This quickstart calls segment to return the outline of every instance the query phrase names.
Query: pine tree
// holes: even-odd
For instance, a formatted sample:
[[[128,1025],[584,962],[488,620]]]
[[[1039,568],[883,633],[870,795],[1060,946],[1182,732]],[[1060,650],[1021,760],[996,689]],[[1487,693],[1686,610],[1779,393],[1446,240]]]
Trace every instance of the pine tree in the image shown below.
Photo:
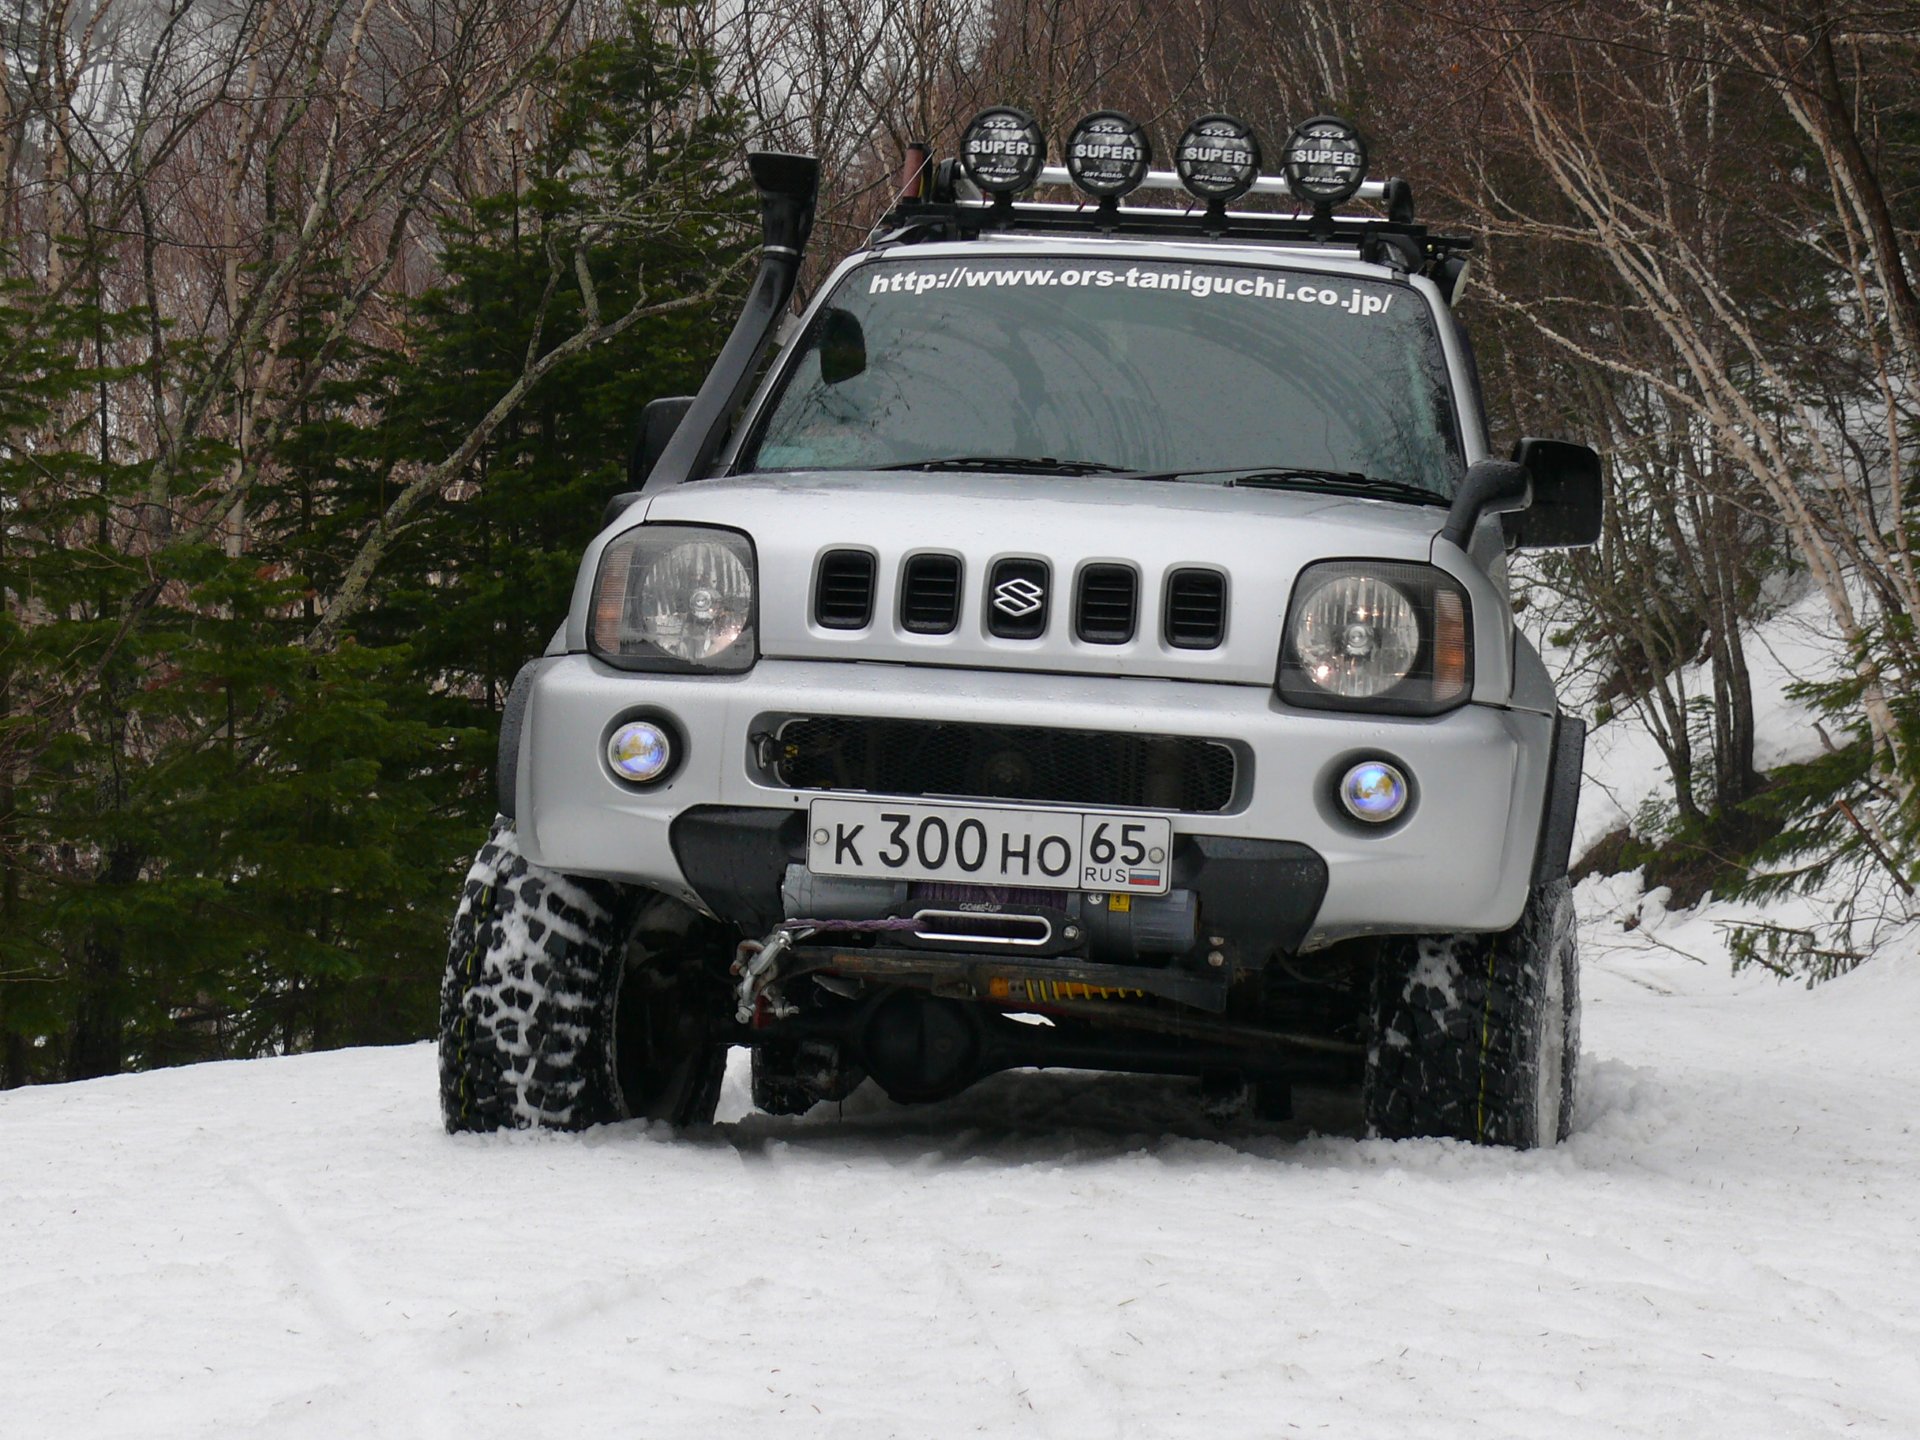
[[[116,418],[115,386],[152,386],[141,312],[45,297],[23,278],[0,287],[0,856],[0,1086],[192,1060],[414,1038],[429,1032],[447,920],[461,867],[491,812],[496,714],[513,673],[564,613],[579,554],[616,489],[643,402],[698,384],[749,241],[736,112],[716,97],[711,60],[665,45],[636,6],[623,32],[543,67],[528,133],[539,136],[517,181],[446,218],[442,284],[408,306],[394,347],[333,351],[320,374],[317,341],[338,298],[318,271],[289,320],[280,382],[301,409],[270,452],[243,457],[213,441],[175,458],[172,495],[219,494],[218,477],[240,462],[261,467],[244,515],[212,528],[183,526],[148,502],[150,461]],[[381,533],[390,494],[459,448],[532,360],[641,298],[706,297],[702,303],[641,321],[548,371],[468,465],[394,536]],[[349,568],[371,534],[389,540],[366,603],[319,642]],[[166,362],[192,364],[192,347],[174,342]],[[105,275],[108,258],[71,257]]]
[[[599,312],[617,315],[638,298],[698,294],[737,269],[748,243],[746,187],[739,181],[740,122],[731,105],[715,95],[710,61],[677,52],[653,36],[645,10],[632,7],[626,34],[598,42],[554,73],[550,122],[522,185],[482,199],[444,228],[446,282],[417,305],[404,362],[382,378],[390,388],[373,439],[390,465],[447,454],[520,371],[527,356],[580,328],[590,304],[577,276],[588,274]],[[581,549],[598,528],[605,501],[624,486],[626,462],[641,409],[650,398],[694,390],[720,337],[725,300],[649,320],[553,372],[408,540],[370,634],[409,637],[423,679],[488,727],[519,664],[541,651],[567,605]]]
[[[626,33],[594,43],[544,76],[552,96],[544,134],[519,185],[476,200],[442,228],[443,283],[415,302],[400,346],[320,391],[321,407],[289,437],[272,501],[282,523],[272,553],[322,595],[333,589],[360,537],[407,474],[454,451],[529,362],[601,314],[615,316],[642,299],[703,294],[734,274],[747,251],[749,194],[737,175],[740,120],[714,93],[711,62],[675,51],[654,37],[645,11],[632,8]],[[393,712],[441,739],[437,761],[424,774],[446,837],[433,846],[444,876],[419,875],[406,894],[421,916],[384,978],[363,969],[342,997],[341,1036],[383,1036],[393,994],[406,993],[415,1034],[430,1024],[431,991],[451,879],[492,815],[498,715],[513,677],[565,614],[582,549],[598,527],[606,499],[622,487],[638,415],[649,398],[695,389],[720,338],[730,298],[723,290],[707,303],[654,318],[555,368],[386,555],[375,603],[350,631],[361,654],[391,657],[403,682],[387,694]]]

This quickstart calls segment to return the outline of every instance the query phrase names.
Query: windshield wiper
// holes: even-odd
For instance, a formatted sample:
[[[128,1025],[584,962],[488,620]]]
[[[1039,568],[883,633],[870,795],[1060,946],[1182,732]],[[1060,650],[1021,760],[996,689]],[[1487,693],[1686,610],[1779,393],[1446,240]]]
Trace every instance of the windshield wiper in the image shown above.
[[[1308,467],[1282,467],[1231,473],[1224,483],[1231,487],[1304,490],[1319,493],[1402,500],[1431,505],[1448,505],[1450,499],[1427,488],[1395,480],[1370,476],[1363,473]]]
[[[955,456],[912,461],[876,467],[880,470],[975,471],[1064,475],[1068,476],[1098,474],[1130,474],[1128,467],[1090,461],[1057,459],[1053,457],[987,456]]]

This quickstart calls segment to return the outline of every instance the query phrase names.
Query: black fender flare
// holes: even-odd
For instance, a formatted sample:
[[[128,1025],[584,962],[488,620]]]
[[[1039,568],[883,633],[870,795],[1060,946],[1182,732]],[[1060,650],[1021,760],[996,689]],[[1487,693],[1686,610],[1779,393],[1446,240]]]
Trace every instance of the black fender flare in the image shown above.
[[[1582,776],[1587,725],[1583,720],[1562,713],[1556,714],[1541,824],[1530,884],[1536,888],[1568,876]]]
[[[510,819],[517,819],[517,773],[524,720],[534,682],[540,670],[557,657],[543,656],[529,661],[520,668],[510,688],[502,710],[496,765],[496,805],[498,813]]]

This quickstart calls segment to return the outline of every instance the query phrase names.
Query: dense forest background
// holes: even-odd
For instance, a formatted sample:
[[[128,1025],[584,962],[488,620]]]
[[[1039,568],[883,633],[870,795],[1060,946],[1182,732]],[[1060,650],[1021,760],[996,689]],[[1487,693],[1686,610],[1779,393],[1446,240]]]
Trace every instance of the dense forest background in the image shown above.
[[[1275,148],[1295,122],[1330,109],[1362,124],[1381,173],[1411,177],[1425,217],[1480,241],[1466,302],[1497,427],[1592,440],[1609,459],[1605,541],[1530,574],[1531,629],[1555,637],[1591,714],[1649,728],[1671,774],[1667,801],[1603,844],[1590,864],[1647,866],[1681,894],[1825,887],[1832,927],[1753,928],[1737,953],[1789,975],[1824,977],[1870,954],[1874,922],[1909,915],[1920,841],[1920,584],[1913,468],[1920,455],[1920,3],[1489,0],[785,0],[3,0],[0,31],[0,1087],[200,1059],[412,1038],[428,1033],[451,893],[491,811],[493,737],[507,682],[562,615],[577,555],[614,490],[644,401],[695,389],[749,272],[755,232],[741,154],[755,144],[820,155],[827,187],[809,280],[862,238],[885,205],[908,140],[945,152],[982,104],[1022,104],[1055,136],[1090,108],[1123,108],[1150,124],[1161,153],[1198,113],[1239,113]],[[1819,595],[1839,664],[1803,698],[1823,710],[1824,756],[1764,773],[1756,763],[1750,627],[1790,596]]]

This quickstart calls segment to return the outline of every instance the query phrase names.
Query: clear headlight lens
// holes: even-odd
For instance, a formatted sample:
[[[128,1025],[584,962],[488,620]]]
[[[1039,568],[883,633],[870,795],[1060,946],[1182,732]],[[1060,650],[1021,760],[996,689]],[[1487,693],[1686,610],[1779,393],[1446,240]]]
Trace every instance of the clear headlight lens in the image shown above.
[[[736,671],[748,669],[757,657],[754,561],[748,540],[735,532],[692,526],[640,525],[608,545],[602,556],[595,586],[588,647],[598,656],[629,669]]]
[[[1332,694],[1350,698],[1366,698],[1379,695],[1406,677],[1417,659],[1421,636],[1412,603],[1404,593],[1384,580],[1364,574],[1336,578],[1320,586],[1304,604],[1294,634],[1299,661],[1314,684]]]
[[[1308,567],[1296,584],[1282,651],[1278,688],[1284,699],[1301,706],[1409,714],[1435,714],[1465,702],[1471,691],[1470,611],[1465,593],[1458,581],[1433,566],[1393,562],[1335,561]]]

